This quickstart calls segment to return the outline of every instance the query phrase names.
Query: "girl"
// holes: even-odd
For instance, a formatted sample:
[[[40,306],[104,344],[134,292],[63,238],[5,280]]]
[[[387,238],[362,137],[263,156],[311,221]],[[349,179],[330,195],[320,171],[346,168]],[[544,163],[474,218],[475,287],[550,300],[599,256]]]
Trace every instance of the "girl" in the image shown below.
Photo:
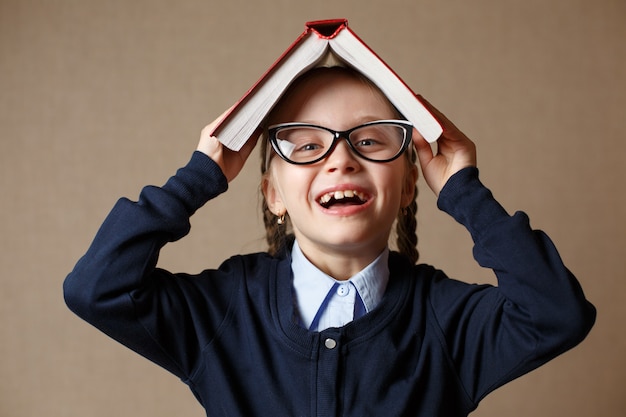
[[[122,198],[105,221],[90,248],[65,281],[65,299],[72,310],[107,334],[183,379],[211,416],[467,416],[487,393],[580,343],[592,326],[596,312],[544,233],[532,230],[524,213],[509,216],[479,181],[474,144],[430,104],[426,103],[445,128],[436,153],[371,83],[346,68],[312,70],[293,84],[269,117],[262,140],[262,185],[269,252],[232,257],[217,268],[194,276],[170,273],[156,267],[160,247],[183,237],[189,230],[189,217],[206,202],[223,192],[240,171],[256,142],[254,137],[238,154],[227,149],[209,135],[212,125],[203,130],[197,152],[163,187],[145,187],[136,203]],[[473,285],[450,279],[432,266],[416,265],[415,230],[417,159],[429,188],[438,196],[438,206],[466,227],[474,239],[476,260],[496,272],[499,286]],[[391,228],[397,220],[399,253],[387,249]]]

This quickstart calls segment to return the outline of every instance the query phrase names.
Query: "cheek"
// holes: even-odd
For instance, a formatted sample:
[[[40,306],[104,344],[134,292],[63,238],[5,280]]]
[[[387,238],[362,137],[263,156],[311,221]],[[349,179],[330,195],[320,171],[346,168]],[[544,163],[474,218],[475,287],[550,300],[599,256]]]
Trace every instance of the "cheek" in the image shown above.
[[[403,201],[405,193],[410,186],[410,175],[406,168],[406,163],[401,160],[393,161],[394,165],[387,172],[379,174],[379,178],[384,179],[380,186],[384,189],[387,189],[389,193],[393,194],[394,200],[399,202]]]
[[[273,170],[272,174],[275,187],[287,209],[307,199],[312,179],[310,172],[305,168],[279,162]]]

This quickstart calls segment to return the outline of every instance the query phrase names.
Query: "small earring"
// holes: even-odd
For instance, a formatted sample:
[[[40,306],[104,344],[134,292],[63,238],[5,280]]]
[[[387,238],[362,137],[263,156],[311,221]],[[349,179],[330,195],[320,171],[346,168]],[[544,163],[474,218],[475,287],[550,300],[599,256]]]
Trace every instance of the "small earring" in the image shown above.
[[[283,225],[285,222],[285,213],[280,214],[277,219],[277,224],[279,225]]]
[[[402,210],[402,214],[405,216],[407,216],[409,213],[408,207],[404,207]]]

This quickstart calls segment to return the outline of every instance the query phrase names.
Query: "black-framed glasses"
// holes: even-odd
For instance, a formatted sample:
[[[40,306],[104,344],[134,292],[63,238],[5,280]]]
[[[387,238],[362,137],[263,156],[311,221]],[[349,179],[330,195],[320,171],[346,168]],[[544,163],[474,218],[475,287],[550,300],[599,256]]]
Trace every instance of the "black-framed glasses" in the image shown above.
[[[327,157],[335,147],[339,140],[344,139],[352,151],[358,156],[366,160],[374,162],[389,162],[399,157],[408,147],[412,139],[413,124],[404,120],[379,120],[370,122],[357,126],[345,131],[336,131],[325,127],[304,123],[287,123],[270,126],[268,130],[270,143],[277,154],[287,162],[298,165],[313,164]]]

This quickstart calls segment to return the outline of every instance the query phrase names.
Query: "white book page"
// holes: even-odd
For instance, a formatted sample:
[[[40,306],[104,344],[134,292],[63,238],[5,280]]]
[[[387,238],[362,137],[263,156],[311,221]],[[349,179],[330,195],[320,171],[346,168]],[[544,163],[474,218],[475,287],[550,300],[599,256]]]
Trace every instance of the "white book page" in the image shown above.
[[[224,145],[233,150],[238,151],[250,137],[261,123],[267,114],[289,85],[299,74],[314,66],[328,48],[328,40],[321,38],[312,32],[301,41],[284,60],[275,66],[265,79],[260,82],[229,117],[231,119],[218,128],[214,134]]]
[[[345,61],[363,74],[378,86],[387,97],[406,118],[413,123],[421,135],[428,141],[432,143],[442,134],[442,128],[437,121],[415,96],[413,92],[370,50],[358,39],[348,31],[344,29],[330,43],[331,48]]]

